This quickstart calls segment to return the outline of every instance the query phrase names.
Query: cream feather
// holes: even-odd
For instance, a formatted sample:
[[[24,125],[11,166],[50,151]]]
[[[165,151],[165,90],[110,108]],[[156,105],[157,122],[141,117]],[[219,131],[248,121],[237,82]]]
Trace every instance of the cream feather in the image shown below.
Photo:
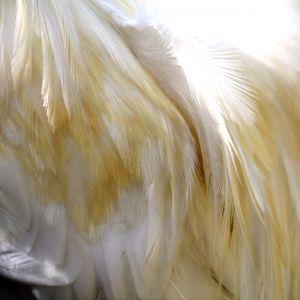
[[[257,6],[245,2],[248,11],[234,0],[194,3],[116,0],[50,0],[1,0],[0,5],[0,256],[0,273],[8,277],[30,283],[38,299],[265,299],[296,299],[300,297],[298,254],[300,247],[299,160],[300,140],[299,77],[300,31],[297,5],[275,1],[269,8],[267,0]],[[274,13],[267,14],[265,8],[273,9]],[[233,14],[234,8],[242,15]],[[164,8],[170,9],[167,17]]]

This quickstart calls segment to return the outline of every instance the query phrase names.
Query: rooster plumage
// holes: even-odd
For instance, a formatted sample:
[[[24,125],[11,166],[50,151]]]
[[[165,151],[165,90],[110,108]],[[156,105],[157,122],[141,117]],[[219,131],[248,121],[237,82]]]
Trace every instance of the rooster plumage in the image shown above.
[[[165,16],[175,14],[175,6],[158,1],[96,0],[0,0],[0,275],[29,285],[37,299],[300,299],[300,180],[300,88],[300,32],[297,3],[272,2],[275,14],[268,15],[262,6],[240,6],[232,0],[223,6],[217,1],[210,7],[173,1],[182,14],[172,19]],[[227,14],[222,10],[232,2],[239,10]],[[212,23],[221,18],[220,26],[211,32]],[[259,29],[253,34],[251,25]],[[190,16],[183,10],[188,7]]]

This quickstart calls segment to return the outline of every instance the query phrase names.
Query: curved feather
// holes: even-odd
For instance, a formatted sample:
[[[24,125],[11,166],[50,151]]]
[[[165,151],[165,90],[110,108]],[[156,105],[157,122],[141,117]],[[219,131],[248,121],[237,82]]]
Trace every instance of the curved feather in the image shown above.
[[[217,0],[213,5],[194,7],[183,3],[179,28],[170,20],[180,2],[173,4],[169,19],[163,19],[162,3],[156,2],[76,0],[68,1],[1,1],[0,56],[0,171],[0,274],[36,285],[35,294],[38,298],[91,299],[105,297],[112,299],[192,299],[200,295],[204,299],[283,299],[299,297],[298,247],[299,206],[298,202],[299,144],[297,137],[299,129],[298,80],[299,30],[297,5],[283,7],[275,2],[267,23],[260,22],[266,6],[249,6],[249,17],[243,7],[231,0],[223,7]],[[231,15],[232,2],[245,19]],[[210,31],[217,20],[221,8],[223,12],[217,31]],[[194,26],[192,20],[201,19],[201,26]],[[278,14],[279,26],[271,19]],[[251,36],[252,29],[262,29]],[[257,16],[255,25],[250,19]],[[157,14],[154,6],[162,9]]]

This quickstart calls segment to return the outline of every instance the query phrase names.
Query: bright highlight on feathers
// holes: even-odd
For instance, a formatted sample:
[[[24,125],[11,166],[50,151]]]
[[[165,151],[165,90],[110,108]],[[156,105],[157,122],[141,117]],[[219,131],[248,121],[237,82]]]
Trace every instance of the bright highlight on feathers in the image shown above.
[[[41,299],[300,299],[299,279],[300,221],[299,193],[300,158],[299,60],[300,32],[297,4],[283,2],[189,1],[72,0],[68,1],[52,0],[1,0],[0,5],[0,273],[8,278],[20,280],[32,286],[35,296]]]

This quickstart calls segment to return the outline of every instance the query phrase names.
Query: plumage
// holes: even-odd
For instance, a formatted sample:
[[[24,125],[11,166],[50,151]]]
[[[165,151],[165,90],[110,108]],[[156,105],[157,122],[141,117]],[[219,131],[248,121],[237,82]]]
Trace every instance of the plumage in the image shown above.
[[[300,32],[297,3],[290,1],[237,2],[233,0],[205,2],[106,0],[1,0],[0,8],[0,275],[29,285],[36,299],[298,299],[300,295],[299,248],[300,208],[299,204],[300,144],[299,74]]]

